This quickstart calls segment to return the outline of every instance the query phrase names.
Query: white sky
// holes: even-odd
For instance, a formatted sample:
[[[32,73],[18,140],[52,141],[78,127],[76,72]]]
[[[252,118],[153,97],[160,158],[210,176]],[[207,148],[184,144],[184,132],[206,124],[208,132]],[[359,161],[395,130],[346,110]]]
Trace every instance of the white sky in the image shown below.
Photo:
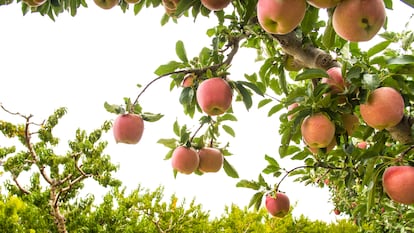
[[[106,11],[96,7],[90,0],[88,9],[80,8],[77,15],[73,18],[66,13],[61,14],[54,22],[37,14],[22,16],[20,5],[0,6],[0,102],[12,111],[17,111],[27,114],[32,113],[40,122],[58,107],[68,107],[68,113],[57,128],[55,135],[61,138],[63,151],[67,140],[73,138],[75,131],[78,127],[89,131],[99,127],[104,120],[114,119],[116,116],[107,112],[102,105],[106,101],[115,104],[122,104],[123,97],[135,98],[140,90],[135,87],[137,83],[144,85],[156,77],[153,72],[158,66],[172,60],[177,60],[175,53],[175,44],[178,39],[184,41],[189,58],[196,56],[202,47],[210,45],[210,39],[205,34],[206,29],[215,25],[215,19],[199,18],[194,24],[191,19],[181,18],[178,24],[170,23],[163,27],[159,26],[163,9],[143,9],[139,16],[134,16],[132,10],[122,14],[120,7]],[[180,175],[174,180],[170,161],[162,160],[169,149],[155,142],[160,138],[174,137],[171,126],[177,117],[180,123],[196,127],[199,115],[193,120],[184,116],[178,100],[179,92],[169,92],[170,79],[166,78],[153,84],[141,98],[141,104],[145,111],[165,114],[164,118],[154,123],[146,123],[143,137],[138,145],[115,144],[111,134],[106,135],[106,139],[110,142],[106,152],[120,168],[116,174],[127,187],[134,188],[139,184],[147,188],[154,189],[160,185],[165,186],[165,196],[169,197],[172,193],[176,193],[178,197],[190,200],[195,197],[197,203],[202,203],[204,210],[210,210],[212,215],[222,214],[225,205],[237,204],[246,207],[254,190],[234,187],[238,180],[229,177],[222,171],[216,174],[196,175]],[[236,138],[223,138],[223,143],[230,141],[230,150],[235,154],[227,159],[235,166],[241,179],[255,179],[266,165],[264,154],[278,157],[278,116],[267,117],[267,108],[262,111],[246,110],[241,102],[232,104],[239,122],[232,125],[236,132]],[[288,194],[292,203],[298,203],[293,214],[298,215],[303,214],[312,219],[333,220],[337,217],[331,211],[333,207],[328,201],[329,195],[326,190],[309,187],[287,180],[282,185],[281,189]],[[241,50],[235,58],[230,77],[235,80],[243,80],[243,73],[253,73],[258,64],[254,64],[255,52]],[[92,192],[99,198],[105,192],[92,184],[88,184],[87,191]],[[295,167],[291,161],[284,161],[280,164],[288,169]],[[0,110],[0,119],[15,120],[1,110]],[[279,181],[267,179],[272,184]],[[3,145],[5,139],[1,136],[0,141]]]

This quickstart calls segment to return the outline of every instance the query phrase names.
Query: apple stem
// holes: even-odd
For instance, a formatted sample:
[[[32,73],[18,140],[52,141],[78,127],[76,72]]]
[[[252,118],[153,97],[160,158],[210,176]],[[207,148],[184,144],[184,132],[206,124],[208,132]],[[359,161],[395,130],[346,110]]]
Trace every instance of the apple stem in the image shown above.
[[[190,141],[190,144],[192,142],[197,134],[201,129],[204,125],[206,123],[201,123],[199,127],[197,129],[192,136],[189,141]]]

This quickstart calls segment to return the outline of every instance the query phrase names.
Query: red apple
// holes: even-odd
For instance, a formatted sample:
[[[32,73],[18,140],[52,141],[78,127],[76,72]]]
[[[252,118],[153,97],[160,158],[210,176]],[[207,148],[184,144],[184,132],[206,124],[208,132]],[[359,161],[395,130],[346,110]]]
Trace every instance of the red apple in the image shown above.
[[[288,109],[288,112],[299,106],[299,104],[297,103],[292,103],[294,104],[290,104],[287,109]],[[293,116],[294,118],[294,114],[289,114],[291,115],[287,115],[289,116],[287,117],[289,121],[292,120]]]
[[[178,146],[173,152],[171,159],[173,169],[181,173],[186,174],[190,174],[192,173],[198,168],[199,164],[199,157],[196,150],[194,148],[182,146]]]
[[[357,147],[364,150],[365,149],[366,149],[368,145],[366,141],[362,141],[357,143]]]
[[[381,130],[392,127],[398,124],[402,119],[404,115],[404,102],[403,98],[400,93],[396,90],[390,87],[380,87],[371,92],[366,102],[360,105],[360,110],[361,116],[365,123],[371,127],[376,129]]]
[[[199,169],[200,171],[205,173],[210,172],[217,172],[222,168],[224,159],[223,155],[219,149],[215,148],[208,147],[204,147],[198,151],[199,159],[200,159],[199,164]]]
[[[205,80],[199,85],[197,89],[196,94],[197,101],[202,110],[207,114],[211,116],[223,114],[225,112],[230,108],[232,101],[232,90],[227,81],[222,78],[216,77],[217,78],[212,78]]]
[[[339,215],[341,213],[339,209],[334,209],[334,211],[335,215]]]
[[[335,125],[324,113],[320,112],[309,116],[304,119],[301,126],[301,133],[305,143],[312,148],[324,148],[330,145],[334,139],[335,131]]]
[[[341,0],[307,0],[308,3],[313,6],[317,8],[331,8],[336,6]]]
[[[264,30],[269,33],[276,34],[286,34],[293,31],[301,22],[305,16],[307,4],[306,5],[306,0],[259,0],[257,6],[257,15],[259,23]]]
[[[118,6],[119,0],[94,0],[95,4],[101,8],[107,10],[112,8],[116,6],[117,4]]]
[[[383,0],[344,0],[337,4],[332,17],[332,24],[334,29],[339,36],[346,40],[356,42],[369,41],[377,34],[385,22],[386,16],[385,6]]]
[[[113,126],[113,134],[116,142],[118,143],[133,144],[137,144],[140,140],[143,134],[144,126],[144,122],[141,116],[136,114],[129,113],[127,114],[123,114],[118,116],[115,120]]]
[[[345,89],[345,83],[344,79],[342,75],[342,71],[340,67],[334,67],[330,68],[326,71],[329,76],[330,77],[325,77],[321,79],[321,83],[325,83],[329,85],[331,88],[331,93],[336,94],[343,92]]]
[[[182,82],[181,86],[184,87],[192,87],[194,84],[194,78],[195,80],[194,74],[189,74],[185,76]]]
[[[288,196],[283,193],[277,191],[276,196],[271,195],[267,195],[265,201],[265,207],[270,214],[275,217],[283,217],[288,214],[288,213],[290,209],[290,201],[288,197]]]
[[[408,205],[414,204],[414,167],[410,166],[390,166],[384,171],[382,179],[384,191],[387,193],[390,198],[396,202]]]
[[[230,4],[231,0],[201,0],[202,5],[208,9],[212,11],[218,11],[222,10],[228,6]]]

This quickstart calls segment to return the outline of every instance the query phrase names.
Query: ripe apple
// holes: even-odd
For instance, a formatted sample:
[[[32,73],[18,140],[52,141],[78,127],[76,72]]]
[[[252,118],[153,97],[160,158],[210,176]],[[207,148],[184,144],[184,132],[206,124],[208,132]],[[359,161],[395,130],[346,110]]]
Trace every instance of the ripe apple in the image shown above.
[[[362,141],[357,143],[357,147],[364,150],[365,149],[367,148],[368,144],[366,141]]]
[[[340,67],[334,67],[330,68],[326,71],[329,76],[330,77],[325,77],[321,79],[321,83],[325,83],[329,85],[331,88],[331,93],[336,94],[340,93],[344,91],[346,86],[345,81],[342,75],[342,71]]]
[[[290,201],[287,195],[283,193],[277,191],[276,196],[271,195],[267,195],[265,201],[265,207],[270,214],[275,217],[283,217],[288,214],[288,213],[290,209]]]
[[[385,169],[382,179],[384,191],[388,194],[389,197],[396,202],[408,205],[414,204],[414,167],[406,165],[404,166],[391,166]]]
[[[305,143],[312,148],[324,148],[330,145],[334,139],[335,129],[335,125],[324,113],[320,112],[309,116],[304,119],[301,126],[301,133]]]
[[[307,0],[308,3],[313,6],[317,8],[331,8],[336,6],[341,0]]]
[[[94,0],[95,4],[101,8],[107,10],[112,8],[116,6],[117,4],[118,6],[119,0]]]
[[[24,0],[22,1],[31,7],[38,7],[44,4],[47,0]]]
[[[202,5],[208,9],[212,11],[218,11],[222,10],[228,6],[230,4],[231,0],[201,0]]]
[[[380,87],[371,92],[371,93],[368,97],[368,99],[365,103],[360,105],[360,110],[361,116],[365,123],[371,127],[376,129],[381,130],[392,127],[398,124],[402,119],[404,115],[404,101],[400,93],[396,90],[390,87]]]
[[[223,114],[225,112],[230,108],[232,101],[232,90],[230,86],[227,81],[222,78],[217,77],[213,78],[210,78],[201,82],[197,89],[196,94],[196,98],[199,105],[203,111],[207,114],[211,116]]]
[[[198,151],[199,159],[200,159],[199,163],[199,167],[198,167],[200,171],[205,173],[210,172],[217,172],[222,168],[224,159],[223,155],[219,149],[215,148],[208,147],[204,147]]]
[[[350,113],[345,113],[341,115],[341,120],[342,118],[343,125],[346,131],[349,136],[352,136],[353,132],[357,129],[360,124],[359,122],[359,118],[355,115]]]
[[[257,4],[257,14],[259,23],[264,30],[269,33],[276,34],[286,34],[293,31],[301,22],[305,16],[307,4],[306,5],[306,0],[259,0]]]
[[[334,149],[337,144],[337,142],[335,138],[335,136],[331,142],[330,142],[328,146],[324,147],[326,149],[326,153],[327,153]],[[310,146],[306,147],[314,154],[317,154],[320,148],[308,147]]]
[[[182,146],[180,146],[175,149],[174,150],[171,158],[172,164],[173,169],[174,169],[179,172],[185,174],[190,174],[192,173],[198,168],[199,164],[199,157],[196,150],[194,148]]]
[[[340,213],[341,213],[339,209],[334,209],[335,216],[336,215],[340,215]]]
[[[289,105],[287,109],[288,111],[288,112],[299,106],[299,104],[297,103],[293,103]],[[291,115],[287,115],[289,116],[287,117],[289,121],[292,120],[293,116],[294,118],[294,114],[289,114]]]
[[[116,143],[135,144],[137,144],[140,140],[143,134],[144,126],[144,122],[141,116],[136,114],[128,113],[127,114],[123,114],[118,116],[115,120],[113,124],[113,133]]]
[[[345,40],[356,42],[369,41],[374,37],[385,23],[386,15],[385,6],[383,0],[344,0],[337,4],[332,17],[332,25],[337,34]]]
[[[192,87],[194,84],[194,78],[195,80],[194,74],[187,74],[184,78],[181,85],[183,87]]]

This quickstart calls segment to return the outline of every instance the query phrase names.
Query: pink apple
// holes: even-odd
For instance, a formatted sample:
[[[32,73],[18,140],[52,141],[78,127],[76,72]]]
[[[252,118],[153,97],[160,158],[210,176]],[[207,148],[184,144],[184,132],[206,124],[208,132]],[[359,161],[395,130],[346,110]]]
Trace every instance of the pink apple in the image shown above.
[[[331,93],[336,94],[340,93],[344,91],[346,86],[345,81],[342,75],[342,71],[340,67],[334,67],[330,68],[326,71],[329,76],[330,77],[325,77],[321,79],[321,82],[324,83],[328,84],[331,88]]]
[[[283,193],[279,192],[277,192],[275,196],[271,195],[267,195],[265,201],[265,208],[267,209],[268,213],[275,217],[283,217],[288,214],[288,213],[290,209],[290,201],[287,195]]]
[[[346,40],[356,42],[369,41],[377,34],[385,22],[386,16],[385,6],[383,0],[344,0],[337,4],[332,17],[332,24],[334,29],[339,36]]]
[[[222,168],[224,159],[223,155],[219,149],[215,148],[208,147],[204,147],[199,150],[198,153],[200,161],[199,164],[199,169],[200,171],[205,173],[210,172],[217,172]]]
[[[179,146],[174,150],[171,158],[171,162],[173,169],[181,173],[186,174],[190,174],[192,173],[198,168],[199,164],[199,157],[196,150],[194,148],[182,146]]]
[[[306,0],[259,0],[257,6],[257,14],[259,23],[264,30],[269,33],[276,34],[286,34],[293,31],[301,22],[305,16],[307,4],[306,5]]]
[[[201,82],[197,89],[196,94],[197,101],[202,110],[207,114],[211,116],[223,114],[225,112],[230,108],[232,101],[232,90],[227,81],[222,78],[217,77],[213,78],[210,78]]]
[[[396,202],[408,205],[414,204],[414,167],[410,166],[391,166],[384,171],[382,179],[384,191],[387,193],[390,198]]]
[[[230,4],[231,0],[201,0],[202,5],[208,9],[212,11],[218,11],[222,10],[228,6]]]
[[[129,113],[127,114],[123,114],[118,116],[115,120],[113,124],[113,134],[116,142],[118,143],[133,144],[137,144],[140,140],[143,134],[144,126],[144,122],[141,116],[136,114]]]

